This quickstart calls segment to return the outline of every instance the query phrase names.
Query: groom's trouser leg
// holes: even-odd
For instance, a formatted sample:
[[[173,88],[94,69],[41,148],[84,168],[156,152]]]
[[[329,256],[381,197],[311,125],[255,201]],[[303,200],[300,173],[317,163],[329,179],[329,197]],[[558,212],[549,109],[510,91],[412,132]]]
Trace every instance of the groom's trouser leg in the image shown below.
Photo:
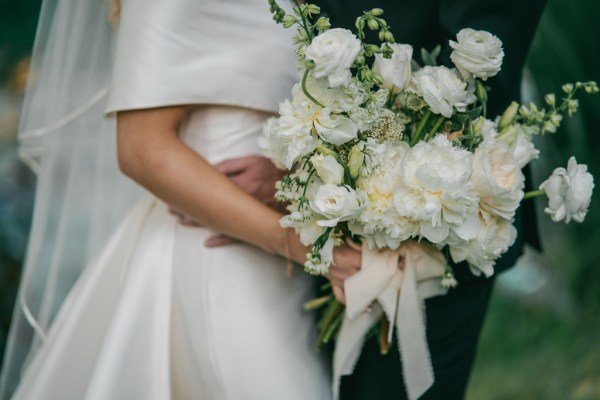
[[[426,300],[427,326],[427,335],[435,376],[435,383],[421,399],[434,400],[452,400],[464,398],[464,393],[472,366],[477,344],[492,290],[493,279],[461,282],[457,288],[452,290],[445,296],[441,296]],[[406,399],[401,365],[395,342],[387,355],[381,355],[377,339],[373,338],[366,343],[353,375],[342,378],[341,400],[397,400]]]

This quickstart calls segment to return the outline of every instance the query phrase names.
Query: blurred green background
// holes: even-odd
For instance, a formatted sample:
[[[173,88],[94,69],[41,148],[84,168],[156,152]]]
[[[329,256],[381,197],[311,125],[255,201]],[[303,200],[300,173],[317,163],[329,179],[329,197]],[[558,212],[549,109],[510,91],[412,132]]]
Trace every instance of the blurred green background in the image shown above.
[[[543,213],[543,203],[537,205],[544,249],[543,254],[527,253],[515,268],[499,277],[485,325],[467,396],[468,400],[491,399],[600,399],[600,229],[600,203],[596,192],[585,224],[553,224]],[[40,0],[1,0],[0,6],[0,153],[0,356],[3,351],[18,281],[20,265],[23,259],[31,216],[35,178],[17,158],[16,134],[27,69],[28,56],[33,42]],[[600,80],[600,0],[550,0],[530,53],[524,90],[525,97],[539,101],[544,93],[559,92],[561,83],[579,80]],[[538,143],[544,157],[532,165],[536,185],[546,178],[556,166],[565,166],[569,155],[574,154],[579,162],[587,164],[596,177],[600,177],[600,134],[600,97],[581,95],[581,112],[566,121],[557,135],[543,137]]]

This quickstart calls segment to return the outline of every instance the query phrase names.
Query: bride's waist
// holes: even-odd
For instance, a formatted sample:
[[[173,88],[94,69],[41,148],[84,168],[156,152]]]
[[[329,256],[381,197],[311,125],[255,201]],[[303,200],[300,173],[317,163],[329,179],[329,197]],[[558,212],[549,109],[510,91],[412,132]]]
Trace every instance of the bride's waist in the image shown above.
[[[213,164],[224,160],[254,154],[261,154],[258,142],[264,123],[272,114],[241,107],[210,105],[199,107],[191,113],[182,126],[180,133],[181,140]]]

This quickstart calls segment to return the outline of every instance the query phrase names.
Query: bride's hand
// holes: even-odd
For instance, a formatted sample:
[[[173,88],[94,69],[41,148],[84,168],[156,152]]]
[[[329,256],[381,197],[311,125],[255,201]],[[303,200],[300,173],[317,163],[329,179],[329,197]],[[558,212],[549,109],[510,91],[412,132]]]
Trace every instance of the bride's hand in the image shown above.
[[[344,246],[336,248],[334,251],[334,259],[332,264],[330,265],[328,274],[326,276],[329,280],[331,282],[333,293],[337,300],[343,304],[346,302],[344,288],[344,281],[361,269],[361,261],[362,255],[360,251],[347,245]]]
[[[262,156],[247,156],[244,157],[226,160],[215,165],[217,170],[227,176],[237,186],[263,203],[274,208],[279,204],[273,199],[276,191],[275,183],[283,177],[285,173],[277,168],[270,160]]]

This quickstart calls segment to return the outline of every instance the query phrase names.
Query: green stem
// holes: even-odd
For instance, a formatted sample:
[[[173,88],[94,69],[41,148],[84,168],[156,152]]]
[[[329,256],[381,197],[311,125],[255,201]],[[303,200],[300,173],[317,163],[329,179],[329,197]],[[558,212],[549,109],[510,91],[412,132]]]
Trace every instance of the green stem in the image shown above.
[[[301,8],[300,10],[300,4],[298,0],[294,0],[294,4],[295,3],[297,8],[299,9],[301,18],[303,22],[302,25],[306,33],[309,40],[309,43],[312,42],[312,35],[308,28],[308,23],[304,14],[304,12]]]
[[[530,191],[525,193],[523,199],[524,200],[531,198],[532,198],[546,194],[544,190],[533,190],[535,191]]]
[[[323,105],[311,95],[308,91],[306,87],[306,83],[308,75],[310,70],[306,69],[303,76],[302,80],[302,84],[301,84],[303,92],[307,98],[311,100],[314,104],[322,108],[326,107]]]
[[[431,114],[431,110],[427,109],[424,115],[417,128],[413,134],[412,136],[410,145],[413,146],[419,141],[420,137],[425,125],[428,121]]]
[[[427,141],[431,140],[439,128],[442,124],[444,122],[445,118],[444,116],[440,115],[435,122],[433,126],[426,137],[426,141]]]

